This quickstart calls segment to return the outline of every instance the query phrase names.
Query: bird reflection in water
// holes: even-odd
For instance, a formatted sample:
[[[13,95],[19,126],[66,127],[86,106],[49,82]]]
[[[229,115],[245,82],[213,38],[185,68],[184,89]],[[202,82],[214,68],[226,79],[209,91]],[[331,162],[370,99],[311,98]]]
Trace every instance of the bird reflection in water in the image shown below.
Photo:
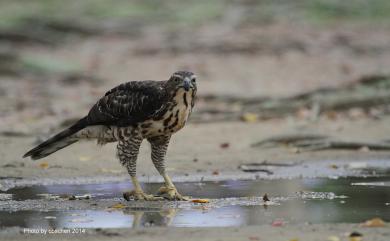
[[[141,208],[138,208],[134,209],[129,209],[123,210],[123,214],[132,216],[133,218],[132,227],[135,228],[143,227],[158,226],[170,226],[172,223],[178,211],[178,209],[151,209],[149,208],[145,209]]]

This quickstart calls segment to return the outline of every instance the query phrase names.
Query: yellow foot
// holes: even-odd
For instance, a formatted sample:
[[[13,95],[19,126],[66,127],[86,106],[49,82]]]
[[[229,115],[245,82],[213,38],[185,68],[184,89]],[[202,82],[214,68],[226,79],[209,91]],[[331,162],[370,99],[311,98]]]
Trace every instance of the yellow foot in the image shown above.
[[[185,196],[183,196],[179,193],[175,187],[171,187],[163,186],[159,189],[158,194],[158,195],[162,195],[165,198],[169,200],[187,201],[189,200],[189,197]]]
[[[123,195],[124,199],[128,201],[133,200],[140,200],[151,201],[155,201],[164,200],[164,198],[163,197],[153,196],[155,195],[146,194],[142,191],[138,191],[134,190],[129,192],[124,192]]]

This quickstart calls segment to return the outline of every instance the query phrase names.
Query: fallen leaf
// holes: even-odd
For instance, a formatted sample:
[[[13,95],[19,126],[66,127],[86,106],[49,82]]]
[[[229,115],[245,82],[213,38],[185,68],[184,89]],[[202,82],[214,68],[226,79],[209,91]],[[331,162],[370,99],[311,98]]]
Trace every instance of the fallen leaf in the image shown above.
[[[259,118],[258,114],[252,113],[244,113],[241,118],[244,121],[249,123],[253,123],[257,122]]]
[[[332,164],[328,166],[333,169],[338,169],[338,166],[336,164]]]
[[[191,202],[196,203],[209,203],[209,200],[207,199],[194,199],[192,200],[191,201]]]
[[[83,161],[81,162],[86,161],[92,160],[91,159],[91,157],[89,156],[80,156],[79,159],[79,161]]]
[[[361,225],[364,227],[383,227],[385,226],[385,222],[380,218],[374,218],[369,220],[368,220],[364,223]]]
[[[361,233],[356,232],[352,232],[349,236],[349,241],[361,241],[363,236]]]
[[[114,205],[109,207],[109,208],[118,209],[122,209],[126,207],[127,206],[121,203],[118,203]]]
[[[40,164],[39,162],[39,167],[43,169],[47,169],[49,166],[48,162],[41,162]]]
[[[337,119],[338,115],[338,113],[334,111],[328,111],[324,113],[326,114],[325,115],[328,119],[333,120]]]
[[[227,143],[223,143],[219,146],[224,149],[225,149],[229,147],[230,145],[230,144],[226,142]]]
[[[253,237],[248,237],[249,240],[254,241],[258,241],[261,239],[259,237],[251,236]]]
[[[277,220],[273,221],[271,225],[274,227],[280,227],[284,225],[284,222],[281,220]]]
[[[350,236],[349,241],[362,241],[362,237],[351,237]]]
[[[219,171],[215,170],[217,171],[213,171],[212,174],[213,175],[219,175],[220,174]]]
[[[330,236],[326,239],[329,241],[340,241],[340,238],[337,236]]]

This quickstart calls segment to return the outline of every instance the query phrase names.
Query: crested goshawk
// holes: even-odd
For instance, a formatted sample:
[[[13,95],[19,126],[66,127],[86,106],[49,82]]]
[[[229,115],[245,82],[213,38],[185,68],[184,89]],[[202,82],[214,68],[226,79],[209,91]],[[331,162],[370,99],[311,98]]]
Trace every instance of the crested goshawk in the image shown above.
[[[69,128],[52,137],[26,153],[24,157],[30,156],[33,160],[45,157],[57,151],[82,139],[97,139],[98,144],[103,144],[111,142],[117,142],[117,155],[122,165],[126,168],[132,180],[134,191],[124,193],[125,199],[146,200],[160,200],[161,196],[148,195],[144,193],[136,177],[136,167],[137,157],[141,143],[146,138],[151,145],[151,158],[154,165],[164,179],[165,183],[159,190],[160,194],[164,193],[166,198],[173,200],[185,200],[186,198],[179,194],[165,170],[164,159],[171,136],[185,125],[192,111],[197,90],[196,77],[192,72],[184,71],[177,71],[167,81],[131,81],[120,85],[110,90],[92,107],[87,116],[81,119]]]

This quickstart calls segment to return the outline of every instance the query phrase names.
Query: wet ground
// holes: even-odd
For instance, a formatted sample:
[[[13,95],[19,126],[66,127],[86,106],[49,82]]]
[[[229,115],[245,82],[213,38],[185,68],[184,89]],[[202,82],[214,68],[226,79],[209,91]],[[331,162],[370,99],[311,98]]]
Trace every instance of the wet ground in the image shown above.
[[[379,217],[386,221],[390,221],[390,175],[378,177],[357,177],[332,179],[328,178],[312,178],[281,180],[227,181],[178,183],[177,187],[184,195],[191,195],[195,198],[208,198],[210,202],[205,204],[200,204],[189,202],[126,202],[121,197],[122,191],[131,188],[129,183],[75,185],[58,185],[36,186],[11,189],[0,194],[0,227],[13,227],[13,226],[33,228],[112,228],[150,226],[205,227],[238,226],[272,224],[276,225],[308,223],[359,223],[374,217]],[[153,183],[143,184],[146,192],[155,193],[161,184]],[[266,192],[271,200],[264,202],[262,197]],[[74,195],[77,200],[68,200],[74,198],[70,195]]]

